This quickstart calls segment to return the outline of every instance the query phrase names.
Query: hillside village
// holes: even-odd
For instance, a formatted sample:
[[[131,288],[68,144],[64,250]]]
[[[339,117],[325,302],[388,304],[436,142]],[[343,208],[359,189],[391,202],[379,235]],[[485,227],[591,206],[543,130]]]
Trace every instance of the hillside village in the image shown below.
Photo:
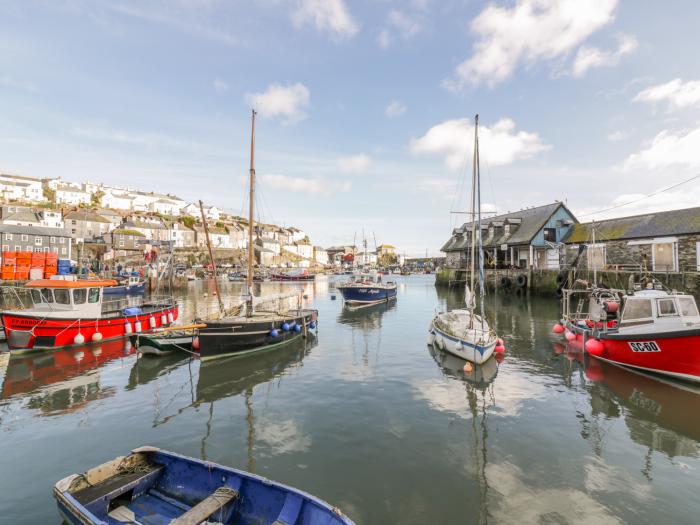
[[[59,258],[131,262],[142,259],[147,252],[173,252],[176,260],[190,264],[202,263],[207,260],[205,231],[199,204],[186,201],[174,195],[142,191],[130,188],[90,182],[78,183],[55,178],[42,179],[10,174],[0,174],[0,232],[2,236],[2,251],[58,252]],[[392,245],[382,245],[372,252],[358,252],[354,246],[340,246],[327,249],[313,245],[305,231],[296,227],[286,227],[270,224],[256,224],[254,245],[256,262],[267,267],[308,267],[336,265],[354,261],[363,265],[380,263],[397,264],[400,258]],[[203,206],[210,241],[218,260],[234,264],[241,262],[248,244],[248,220],[241,217],[228,214],[214,206]]]

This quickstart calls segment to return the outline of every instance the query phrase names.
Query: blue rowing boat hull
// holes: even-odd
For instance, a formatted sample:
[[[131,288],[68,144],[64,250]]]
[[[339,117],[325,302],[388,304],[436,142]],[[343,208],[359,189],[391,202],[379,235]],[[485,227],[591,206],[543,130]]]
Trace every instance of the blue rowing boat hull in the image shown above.
[[[111,286],[105,287],[103,291],[104,295],[113,295],[136,294],[145,293],[145,282],[139,283],[141,284],[130,286],[125,285]]]
[[[152,447],[141,447],[125,457],[121,457],[94,468],[83,474],[70,476],[56,483],[53,493],[62,517],[69,523],[79,525],[115,525],[125,522],[123,516],[129,516],[127,522],[166,525],[185,515],[196,523],[213,521],[224,524],[267,524],[276,523],[300,525],[354,525],[352,521],[334,507],[310,494],[256,475],[217,464],[188,457]]]
[[[368,304],[389,301],[397,296],[396,286],[342,286],[337,288],[342,295],[345,302],[351,304]]]

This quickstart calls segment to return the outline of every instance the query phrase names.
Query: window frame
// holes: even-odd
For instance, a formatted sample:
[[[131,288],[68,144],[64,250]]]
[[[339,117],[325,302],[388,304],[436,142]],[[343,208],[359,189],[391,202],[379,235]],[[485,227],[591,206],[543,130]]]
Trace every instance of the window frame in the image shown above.
[[[668,297],[657,299],[657,317],[663,318],[664,317],[678,317],[679,315],[678,307],[674,298]],[[670,302],[673,306],[674,313],[662,313],[662,309],[661,302]]]
[[[652,299],[645,297],[631,297],[626,300],[622,314],[621,323],[630,322],[628,323],[643,321],[648,321],[653,320],[654,312],[653,313]],[[631,301],[640,303],[644,301],[649,305],[650,315],[646,317],[641,317],[627,318],[626,313],[628,310],[628,305]]]

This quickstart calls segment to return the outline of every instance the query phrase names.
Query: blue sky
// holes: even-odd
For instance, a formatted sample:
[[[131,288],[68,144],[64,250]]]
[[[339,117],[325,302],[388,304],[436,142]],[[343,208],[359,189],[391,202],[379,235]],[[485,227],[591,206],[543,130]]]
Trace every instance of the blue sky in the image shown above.
[[[449,212],[466,208],[464,185],[471,157],[470,118],[480,113],[484,207],[504,212],[563,199],[582,220],[700,204],[700,179],[647,199],[637,199],[700,173],[700,66],[697,62],[699,5],[693,1],[569,0],[500,0],[490,3],[454,0],[161,0],[123,1],[77,0],[3,1],[0,7],[0,171],[32,176],[101,181],[175,193],[188,200],[200,199],[238,213],[242,210],[248,162],[250,106],[259,109],[257,162],[262,219],[303,227],[319,245],[349,242],[364,229],[371,241],[393,243],[410,255],[436,253],[459,217]],[[630,201],[637,201],[603,214],[593,212]]]

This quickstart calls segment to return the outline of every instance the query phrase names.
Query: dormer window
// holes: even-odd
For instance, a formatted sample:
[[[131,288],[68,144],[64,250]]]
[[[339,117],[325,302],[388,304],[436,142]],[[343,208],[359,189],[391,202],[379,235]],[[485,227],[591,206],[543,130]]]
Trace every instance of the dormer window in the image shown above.
[[[504,227],[504,232],[506,235],[510,234],[510,224],[505,224]]]

